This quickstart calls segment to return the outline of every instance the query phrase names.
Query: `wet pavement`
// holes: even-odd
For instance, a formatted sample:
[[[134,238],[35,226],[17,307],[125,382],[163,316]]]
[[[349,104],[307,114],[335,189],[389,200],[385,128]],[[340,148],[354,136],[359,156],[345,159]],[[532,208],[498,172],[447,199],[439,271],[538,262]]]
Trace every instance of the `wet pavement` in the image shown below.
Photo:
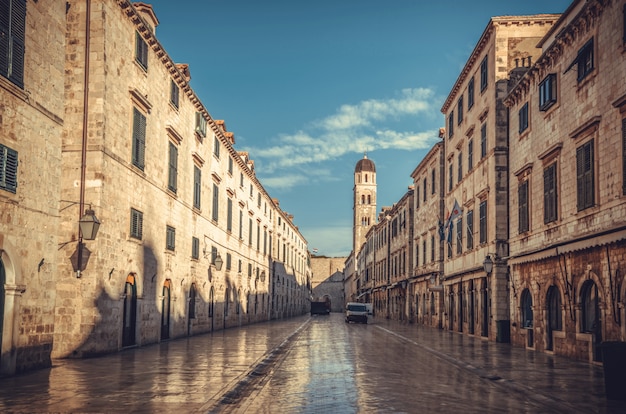
[[[0,412],[43,412],[164,413],[174,412],[235,413],[371,413],[462,412],[595,413],[625,413],[626,404],[605,399],[603,367],[491,342],[447,331],[377,319],[366,325],[344,323],[341,313],[328,316],[302,317],[236,328],[129,350],[95,359],[55,361],[53,368],[0,379]]]

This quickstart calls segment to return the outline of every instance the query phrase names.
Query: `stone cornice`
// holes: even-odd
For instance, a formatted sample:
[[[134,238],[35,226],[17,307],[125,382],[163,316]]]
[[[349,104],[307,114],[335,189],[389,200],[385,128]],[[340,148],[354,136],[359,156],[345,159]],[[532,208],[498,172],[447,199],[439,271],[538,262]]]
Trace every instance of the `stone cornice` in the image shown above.
[[[531,87],[541,81],[545,76],[551,72],[564,54],[564,50],[580,38],[587,35],[592,30],[596,23],[598,18],[611,0],[588,0],[581,10],[572,20],[569,24],[564,27],[557,33],[553,42],[545,50],[535,63],[521,79],[504,100],[505,105],[509,107],[517,104],[525,99]]]

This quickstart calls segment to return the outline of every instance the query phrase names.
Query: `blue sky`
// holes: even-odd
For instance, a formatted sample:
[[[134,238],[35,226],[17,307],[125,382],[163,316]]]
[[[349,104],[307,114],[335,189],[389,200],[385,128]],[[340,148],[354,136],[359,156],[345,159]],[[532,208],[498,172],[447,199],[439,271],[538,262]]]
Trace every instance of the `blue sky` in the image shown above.
[[[198,0],[182,2],[156,0],[145,2],[152,5],[160,23],[156,30],[157,38],[175,62],[190,64],[191,85],[214,119],[223,119],[229,131],[235,134],[237,150],[248,151],[255,162],[256,173],[271,197],[279,199],[281,208],[291,214],[310,247],[327,256],[347,256],[352,248],[352,200],[354,166],[366,151],[377,167],[377,209],[391,205],[402,197],[411,183],[410,174],[438,138],[438,129],[445,124],[440,108],[491,16],[561,13],[569,6],[571,0],[479,0],[475,1],[369,0]]]

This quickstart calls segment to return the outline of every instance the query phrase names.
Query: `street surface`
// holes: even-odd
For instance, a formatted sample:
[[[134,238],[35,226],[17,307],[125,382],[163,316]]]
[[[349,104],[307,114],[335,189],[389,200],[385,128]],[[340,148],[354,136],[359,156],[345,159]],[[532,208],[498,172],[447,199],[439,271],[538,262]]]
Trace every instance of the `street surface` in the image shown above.
[[[369,324],[346,324],[341,313],[328,316],[307,316],[238,328],[133,349],[94,359],[56,361],[54,367],[0,380],[0,412],[17,412],[190,413],[466,413],[626,413],[626,404],[605,399],[602,367],[552,356],[436,329],[378,319],[371,320]]]

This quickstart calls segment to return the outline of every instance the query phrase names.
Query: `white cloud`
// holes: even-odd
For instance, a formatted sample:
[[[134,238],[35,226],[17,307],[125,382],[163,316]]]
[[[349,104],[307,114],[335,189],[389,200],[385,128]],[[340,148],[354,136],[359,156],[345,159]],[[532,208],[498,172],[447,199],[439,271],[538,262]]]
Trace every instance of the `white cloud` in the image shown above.
[[[397,96],[391,99],[370,99],[354,105],[342,105],[335,113],[323,119],[312,122],[310,126],[293,134],[285,134],[275,138],[275,145],[262,148],[246,148],[262,166],[263,182],[269,188],[277,188],[286,189],[303,183],[307,178],[305,173],[296,174],[293,169],[305,169],[307,165],[336,159],[350,153],[370,152],[380,149],[416,150],[429,148],[437,139],[438,129],[416,132],[407,130],[400,125],[410,119],[410,125],[416,125],[421,118],[434,118],[438,110],[438,103],[433,91],[425,88],[403,89]]]

